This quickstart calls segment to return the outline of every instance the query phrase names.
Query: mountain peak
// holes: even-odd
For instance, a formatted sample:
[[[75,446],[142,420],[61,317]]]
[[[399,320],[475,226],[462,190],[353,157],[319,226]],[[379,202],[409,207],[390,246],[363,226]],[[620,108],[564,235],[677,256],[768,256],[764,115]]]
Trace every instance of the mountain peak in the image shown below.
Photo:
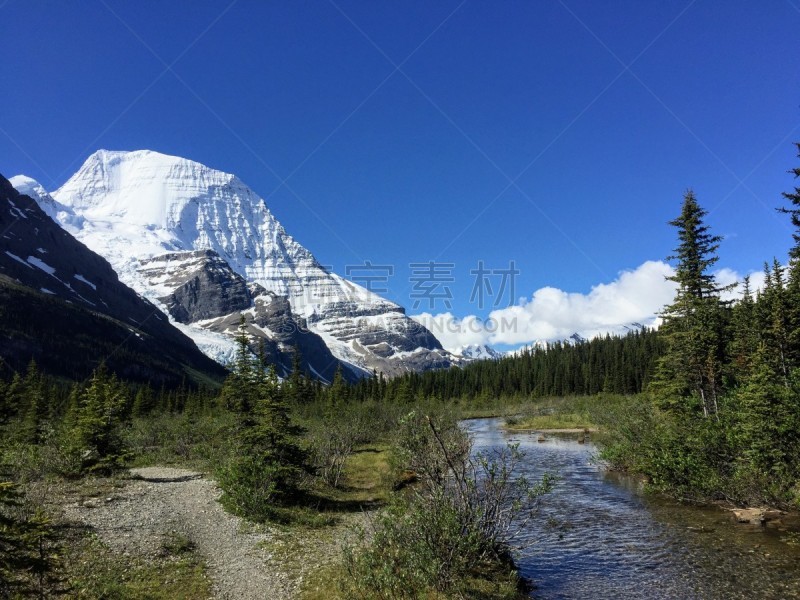
[[[194,161],[149,150],[123,151],[98,150],[87,159],[76,173],[62,187],[52,194],[58,201],[77,210],[87,211],[87,216],[102,220],[123,220],[130,224],[143,225],[147,227],[169,227],[175,223],[186,203],[216,189],[238,183],[237,187],[248,192],[244,195],[256,197],[249,189],[232,175],[213,169]]]
[[[91,155],[74,175],[52,195],[61,208],[56,218],[71,233],[111,263],[121,280],[152,301],[160,303],[167,294],[153,283],[152,258],[212,250],[234,273],[276,295],[285,298],[297,319],[292,327],[307,328],[324,339],[337,358],[368,372],[374,367],[386,372],[401,372],[407,368],[423,369],[434,365],[449,366],[449,358],[433,335],[411,322],[400,306],[323,268],[309,250],[290,237],[267,207],[266,202],[237,177],[194,161],[149,150],[125,151],[100,150]]]
[[[502,357],[502,354],[490,346],[485,344],[474,344],[461,347],[459,351],[456,354],[468,360],[476,360],[497,359]]]

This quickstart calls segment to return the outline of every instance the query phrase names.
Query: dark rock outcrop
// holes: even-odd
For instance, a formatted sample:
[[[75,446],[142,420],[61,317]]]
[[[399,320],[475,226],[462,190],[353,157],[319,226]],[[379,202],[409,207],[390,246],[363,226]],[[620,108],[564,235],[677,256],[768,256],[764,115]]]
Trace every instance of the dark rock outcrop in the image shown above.
[[[302,368],[311,376],[327,382],[331,382],[340,362],[330,351],[320,336],[310,331],[304,319],[297,317],[293,314],[287,298],[268,292],[264,292],[255,297],[253,305],[250,309],[233,313],[204,324],[204,328],[220,333],[225,333],[232,336],[237,335],[242,315],[246,324],[246,333],[251,341],[251,349],[255,352],[263,352],[267,361],[275,366],[278,375],[285,377],[291,373],[294,353],[300,351]],[[344,376],[348,379],[356,379],[367,374],[354,371],[345,364]]]
[[[237,335],[241,317],[245,317],[248,335],[252,341],[251,348],[254,352],[263,352],[268,362],[274,365],[278,375],[284,377],[290,374],[294,351],[300,351],[302,367],[312,376],[330,382],[340,362],[335,358],[320,336],[310,331],[305,320],[293,314],[288,298],[268,291],[262,286],[253,282],[249,283],[213,250],[168,253],[141,261],[140,273],[146,277],[153,288],[171,292],[159,298],[176,321],[196,325],[208,330],[233,336]],[[350,379],[365,374],[351,369],[345,372]]]
[[[140,272],[158,285],[170,288],[172,292],[160,298],[173,318],[180,323],[191,323],[218,317],[251,307],[252,297],[247,282],[242,276],[232,270],[228,263],[212,250],[205,250],[166,254],[141,261]]]

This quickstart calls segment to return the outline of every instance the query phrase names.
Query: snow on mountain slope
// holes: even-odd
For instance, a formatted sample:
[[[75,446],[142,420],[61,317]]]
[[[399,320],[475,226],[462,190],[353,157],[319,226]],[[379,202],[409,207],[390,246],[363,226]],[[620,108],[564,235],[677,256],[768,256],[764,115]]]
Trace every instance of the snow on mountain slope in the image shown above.
[[[9,179],[10,183],[19,193],[33,198],[44,212],[55,221],[63,224],[68,222],[73,228],[81,226],[82,220],[75,215],[71,208],[65,206],[57,202],[45,189],[38,181],[24,175],[18,175]]]
[[[468,360],[475,360],[496,359],[500,358],[504,355],[486,344],[483,345],[474,344],[472,345],[463,346],[456,354]]]
[[[406,317],[403,308],[323,268],[309,251],[288,235],[260,197],[236,177],[193,161],[149,151],[117,152],[101,150],[92,155],[64,185],[50,195],[32,179],[17,177],[15,183],[33,192],[43,206],[48,205],[55,220],[86,245],[109,260],[123,281],[154,302],[165,295],[165,290],[142,271],[143,261],[168,253],[214,250],[237,274],[275,294],[287,297],[293,313],[306,320],[308,328],[322,336],[336,357],[363,368],[376,368],[390,374],[411,368],[418,370],[447,363],[448,355],[430,332]]]

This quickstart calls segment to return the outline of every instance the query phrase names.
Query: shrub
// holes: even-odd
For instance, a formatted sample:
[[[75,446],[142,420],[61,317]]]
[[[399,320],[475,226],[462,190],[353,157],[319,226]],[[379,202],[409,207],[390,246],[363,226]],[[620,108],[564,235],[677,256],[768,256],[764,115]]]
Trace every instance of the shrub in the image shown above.
[[[401,457],[420,479],[406,496],[396,500],[372,522],[370,530],[361,533],[362,548],[347,547],[345,551],[347,579],[344,585],[348,596],[366,598],[416,598],[433,591],[459,596],[467,594],[468,581],[488,565],[508,569],[513,565],[509,550],[516,534],[535,513],[538,498],[550,488],[551,479],[546,477],[535,486],[514,472],[523,455],[515,445],[493,454],[471,454],[471,441],[452,418],[425,416],[414,412],[401,421],[398,444]]]

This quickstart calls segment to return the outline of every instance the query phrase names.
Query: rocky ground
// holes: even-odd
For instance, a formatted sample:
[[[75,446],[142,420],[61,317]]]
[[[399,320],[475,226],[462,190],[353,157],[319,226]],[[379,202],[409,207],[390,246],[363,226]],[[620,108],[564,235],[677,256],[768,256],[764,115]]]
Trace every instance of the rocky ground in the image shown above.
[[[274,551],[292,543],[291,537],[281,530],[265,527],[256,529],[240,519],[225,512],[217,500],[221,492],[215,483],[198,473],[182,469],[158,467],[132,469],[132,478],[123,480],[98,497],[83,499],[79,497],[67,498],[61,507],[65,519],[91,527],[111,551],[125,555],[149,557],[158,555],[168,537],[178,535],[190,541],[207,566],[208,575],[212,580],[215,597],[222,599],[269,599],[278,600],[296,597],[308,570],[287,559],[294,552]],[[306,553],[302,564],[314,566],[314,553],[332,554],[324,542],[311,549],[313,555]]]

